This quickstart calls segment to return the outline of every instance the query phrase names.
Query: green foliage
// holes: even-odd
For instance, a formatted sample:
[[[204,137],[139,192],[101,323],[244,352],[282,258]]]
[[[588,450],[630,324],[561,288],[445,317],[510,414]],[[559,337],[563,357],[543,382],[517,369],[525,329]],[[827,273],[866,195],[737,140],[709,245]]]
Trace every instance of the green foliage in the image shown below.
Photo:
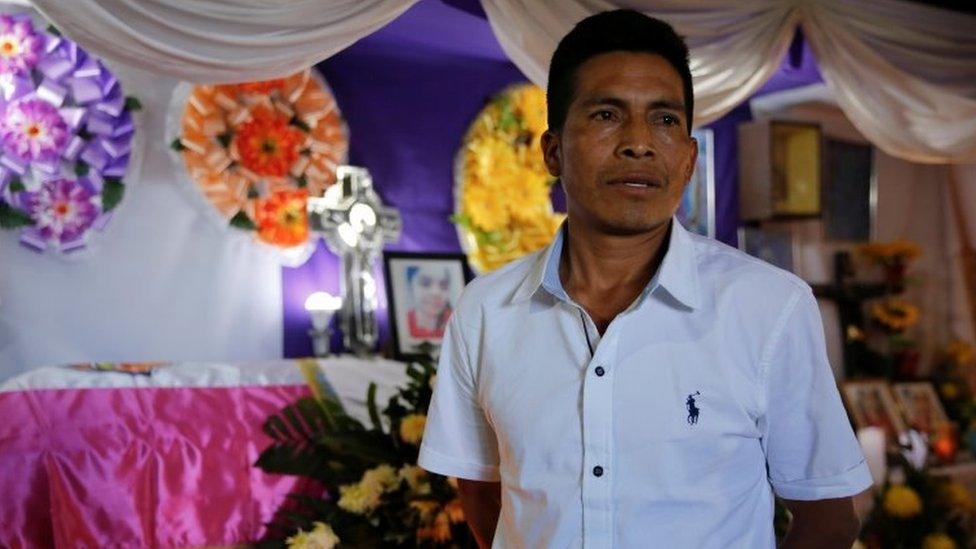
[[[268,525],[268,537],[255,547],[282,547],[285,539],[301,529],[310,532],[315,522],[324,522],[332,528],[341,540],[341,546],[362,547],[415,547],[419,546],[474,547],[464,522],[451,523],[451,541],[438,545],[429,540],[418,540],[418,529],[430,524],[410,502],[434,502],[438,509],[457,499],[456,493],[446,477],[427,473],[425,480],[430,486],[416,492],[407,480],[400,479],[394,487],[382,494],[380,505],[364,514],[353,513],[338,506],[342,487],[358,483],[366,472],[384,464],[396,469],[416,464],[419,448],[400,438],[399,429],[404,419],[413,414],[426,415],[432,395],[431,380],[435,373],[432,362],[424,362],[406,365],[407,383],[390,397],[382,411],[377,403],[377,386],[370,384],[366,397],[370,425],[366,425],[348,414],[314,377],[308,375],[313,395],[300,399],[266,420],[263,429],[273,442],[259,456],[256,466],[268,473],[294,475],[314,480],[325,492],[320,498],[302,492],[293,494]]]

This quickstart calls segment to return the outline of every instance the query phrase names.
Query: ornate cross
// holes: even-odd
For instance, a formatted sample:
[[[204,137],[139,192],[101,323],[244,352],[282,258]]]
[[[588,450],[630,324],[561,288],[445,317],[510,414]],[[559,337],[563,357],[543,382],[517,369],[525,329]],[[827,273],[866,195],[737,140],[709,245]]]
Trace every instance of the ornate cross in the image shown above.
[[[337,171],[337,182],[329,188],[321,198],[311,198],[308,202],[309,221],[312,230],[321,233],[330,249],[341,258],[343,276],[341,282],[342,309],[339,314],[345,347],[359,356],[373,352],[378,339],[378,331],[375,313],[377,288],[372,274],[375,260],[385,243],[396,241],[401,234],[401,217],[395,209],[384,206],[373,188],[372,180],[367,169],[351,166],[338,166]]]
[[[883,284],[857,284],[850,281],[854,274],[853,264],[849,253],[841,250],[834,255],[834,274],[833,283],[829,285],[819,284],[812,285],[814,293],[817,297],[836,301],[843,342],[843,356],[845,377],[849,378],[857,374],[880,375],[884,374],[884,367],[879,356],[868,348],[863,336],[865,332],[865,321],[862,304],[867,300],[885,295],[889,289]]]

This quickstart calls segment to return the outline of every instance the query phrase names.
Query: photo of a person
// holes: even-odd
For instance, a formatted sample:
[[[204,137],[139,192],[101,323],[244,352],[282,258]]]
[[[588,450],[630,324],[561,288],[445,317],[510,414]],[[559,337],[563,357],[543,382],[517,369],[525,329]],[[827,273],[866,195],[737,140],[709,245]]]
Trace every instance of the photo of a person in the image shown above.
[[[852,417],[857,428],[872,426],[879,427],[885,431],[886,439],[889,445],[897,443],[899,434],[907,430],[886,381],[856,381],[845,383],[843,394]]]
[[[937,431],[940,426],[948,421],[934,388],[931,383],[925,382],[896,383],[893,386],[895,397],[903,412],[905,420],[910,427],[924,433],[931,434]]]
[[[394,343],[394,355],[401,360],[415,359],[429,352],[436,353],[444,337],[448,323],[467,280],[465,256],[458,254],[439,254],[396,252],[385,252],[384,265],[391,327]]]
[[[447,266],[425,265],[413,265],[407,267],[405,271],[410,290],[411,306],[407,312],[408,332],[410,337],[418,339],[441,339],[452,310],[451,295],[452,280],[450,270]]]

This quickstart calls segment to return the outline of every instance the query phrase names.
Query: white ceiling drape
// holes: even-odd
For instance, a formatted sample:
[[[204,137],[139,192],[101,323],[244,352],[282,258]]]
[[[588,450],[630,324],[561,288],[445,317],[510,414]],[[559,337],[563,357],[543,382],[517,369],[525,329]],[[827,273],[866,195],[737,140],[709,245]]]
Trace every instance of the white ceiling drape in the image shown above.
[[[481,0],[492,27],[506,53],[529,78],[544,87],[549,59],[559,40],[579,19],[603,10],[622,7],[640,10],[670,22],[689,44],[696,103],[696,125],[714,121],[757,91],[779,66],[797,25],[802,25],[823,74],[840,107],[862,133],[885,152],[911,161],[930,163],[959,163],[976,161],[976,17],[910,2],[891,0],[706,0],[695,2],[672,0],[563,0],[557,3],[531,0]]]
[[[262,80],[294,73],[331,56],[387,24],[408,9],[416,0],[32,0],[34,6],[64,32],[88,51],[97,55],[191,82],[211,83]]]
[[[886,153],[920,163],[976,163],[976,17],[900,0],[562,0],[553,3],[534,0],[481,0],[488,19],[504,50],[529,79],[544,86],[550,57],[560,37],[584,16],[619,7],[634,8],[669,21],[687,39],[691,52],[698,126],[715,120],[756,92],[778,68],[798,24],[802,26],[837,102],[858,129]],[[193,82],[226,82],[264,79],[290,73],[325,59],[396,18],[417,0],[33,0],[36,7],[83,47],[96,54]]]

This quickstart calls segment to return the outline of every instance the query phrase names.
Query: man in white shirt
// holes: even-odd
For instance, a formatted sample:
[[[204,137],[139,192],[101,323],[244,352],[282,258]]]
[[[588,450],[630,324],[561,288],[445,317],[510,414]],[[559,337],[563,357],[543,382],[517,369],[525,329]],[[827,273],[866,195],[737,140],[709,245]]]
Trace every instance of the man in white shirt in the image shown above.
[[[773,493],[783,498],[795,516],[787,547],[850,547],[860,527],[850,498],[871,486],[871,477],[844,412],[827,359],[819,311],[809,286],[796,277],[717,242],[688,233],[672,218],[696,162],[697,146],[690,134],[693,106],[687,47],[667,24],[632,11],[620,10],[587,18],[560,42],[549,69],[549,129],[542,142],[549,172],[560,178],[567,194],[568,221],[550,247],[470,283],[449,323],[419,462],[429,471],[456,477],[467,519],[481,547],[560,547],[773,548]]]

